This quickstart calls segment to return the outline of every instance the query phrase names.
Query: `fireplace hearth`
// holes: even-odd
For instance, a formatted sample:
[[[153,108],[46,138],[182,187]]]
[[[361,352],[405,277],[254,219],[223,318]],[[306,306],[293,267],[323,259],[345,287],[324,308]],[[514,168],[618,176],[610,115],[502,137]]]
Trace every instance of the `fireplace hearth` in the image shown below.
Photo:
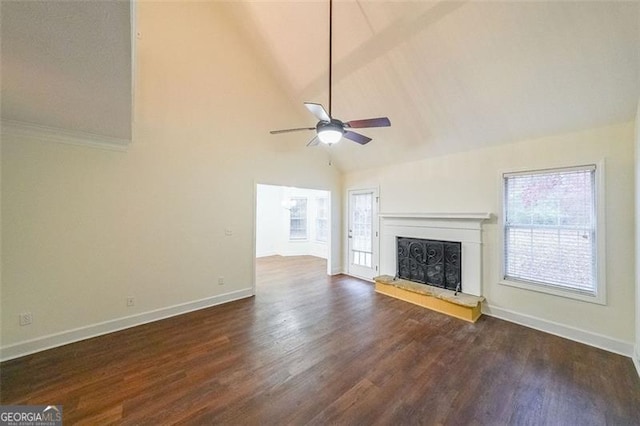
[[[462,291],[461,243],[457,242],[405,237],[397,236],[397,278],[456,291]]]

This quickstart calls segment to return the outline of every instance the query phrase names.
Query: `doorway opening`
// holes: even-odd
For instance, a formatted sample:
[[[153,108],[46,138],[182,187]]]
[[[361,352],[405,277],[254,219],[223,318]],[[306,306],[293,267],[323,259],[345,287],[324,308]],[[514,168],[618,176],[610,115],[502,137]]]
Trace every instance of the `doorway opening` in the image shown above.
[[[270,265],[269,269],[286,261],[289,267],[299,261],[301,270],[311,261],[315,266],[324,265],[323,269],[327,275],[331,275],[331,191],[261,184],[257,184],[256,192],[255,239],[256,285],[260,284],[259,273],[261,266]]]

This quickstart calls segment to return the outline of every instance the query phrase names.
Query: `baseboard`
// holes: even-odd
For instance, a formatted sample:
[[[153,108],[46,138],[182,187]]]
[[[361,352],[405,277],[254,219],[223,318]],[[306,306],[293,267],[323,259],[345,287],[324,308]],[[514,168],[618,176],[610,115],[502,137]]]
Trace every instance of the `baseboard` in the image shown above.
[[[273,251],[271,252],[266,252],[258,254],[256,254],[256,258],[268,257],[273,256],[279,255],[280,254],[274,251]]]
[[[331,271],[331,275],[333,276],[335,275],[339,275],[344,273],[343,270],[341,266],[336,266],[338,267],[332,267]]]
[[[527,315],[496,307],[492,307],[485,304],[482,311],[486,315],[522,325],[531,328],[571,340],[582,343],[608,351],[629,357],[634,358],[634,347],[633,343],[616,339],[596,333],[560,324],[550,321]]]
[[[171,317],[252,296],[253,292],[251,288],[244,289],[185,303],[179,304],[134,315],[107,321],[57,333],[10,345],[0,348],[0,361],[5,361],[64,345],[152,322]]]
[[[640,345],[636,345],[634,353],[634,355],[632,358],[634,364],[637,372],[640,377]]]

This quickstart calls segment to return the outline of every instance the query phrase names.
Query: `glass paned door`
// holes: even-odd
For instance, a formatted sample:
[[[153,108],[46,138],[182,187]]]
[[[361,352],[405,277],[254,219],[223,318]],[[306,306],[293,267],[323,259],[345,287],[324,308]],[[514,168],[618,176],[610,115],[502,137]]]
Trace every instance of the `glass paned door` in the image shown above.
[[[368,279],[372,279],[377,273],[377,190],[359,190],[349,191],[349,232],[348,236],[349,246],[349,274]]]

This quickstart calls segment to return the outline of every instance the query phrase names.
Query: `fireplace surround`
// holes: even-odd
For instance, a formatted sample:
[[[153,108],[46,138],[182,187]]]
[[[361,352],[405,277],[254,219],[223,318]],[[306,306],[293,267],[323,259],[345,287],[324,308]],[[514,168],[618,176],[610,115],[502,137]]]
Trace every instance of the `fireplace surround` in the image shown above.
[[[483,296],[482,291],[482,223],[491,218],[491,213],[384,213],[379,215],[380,221],[380,273],[392,276],[397,276],[397,237],[425,239],[447,242],[461,243],[460,259],[461,275],[460,280],[463,293],[476,296]]]

